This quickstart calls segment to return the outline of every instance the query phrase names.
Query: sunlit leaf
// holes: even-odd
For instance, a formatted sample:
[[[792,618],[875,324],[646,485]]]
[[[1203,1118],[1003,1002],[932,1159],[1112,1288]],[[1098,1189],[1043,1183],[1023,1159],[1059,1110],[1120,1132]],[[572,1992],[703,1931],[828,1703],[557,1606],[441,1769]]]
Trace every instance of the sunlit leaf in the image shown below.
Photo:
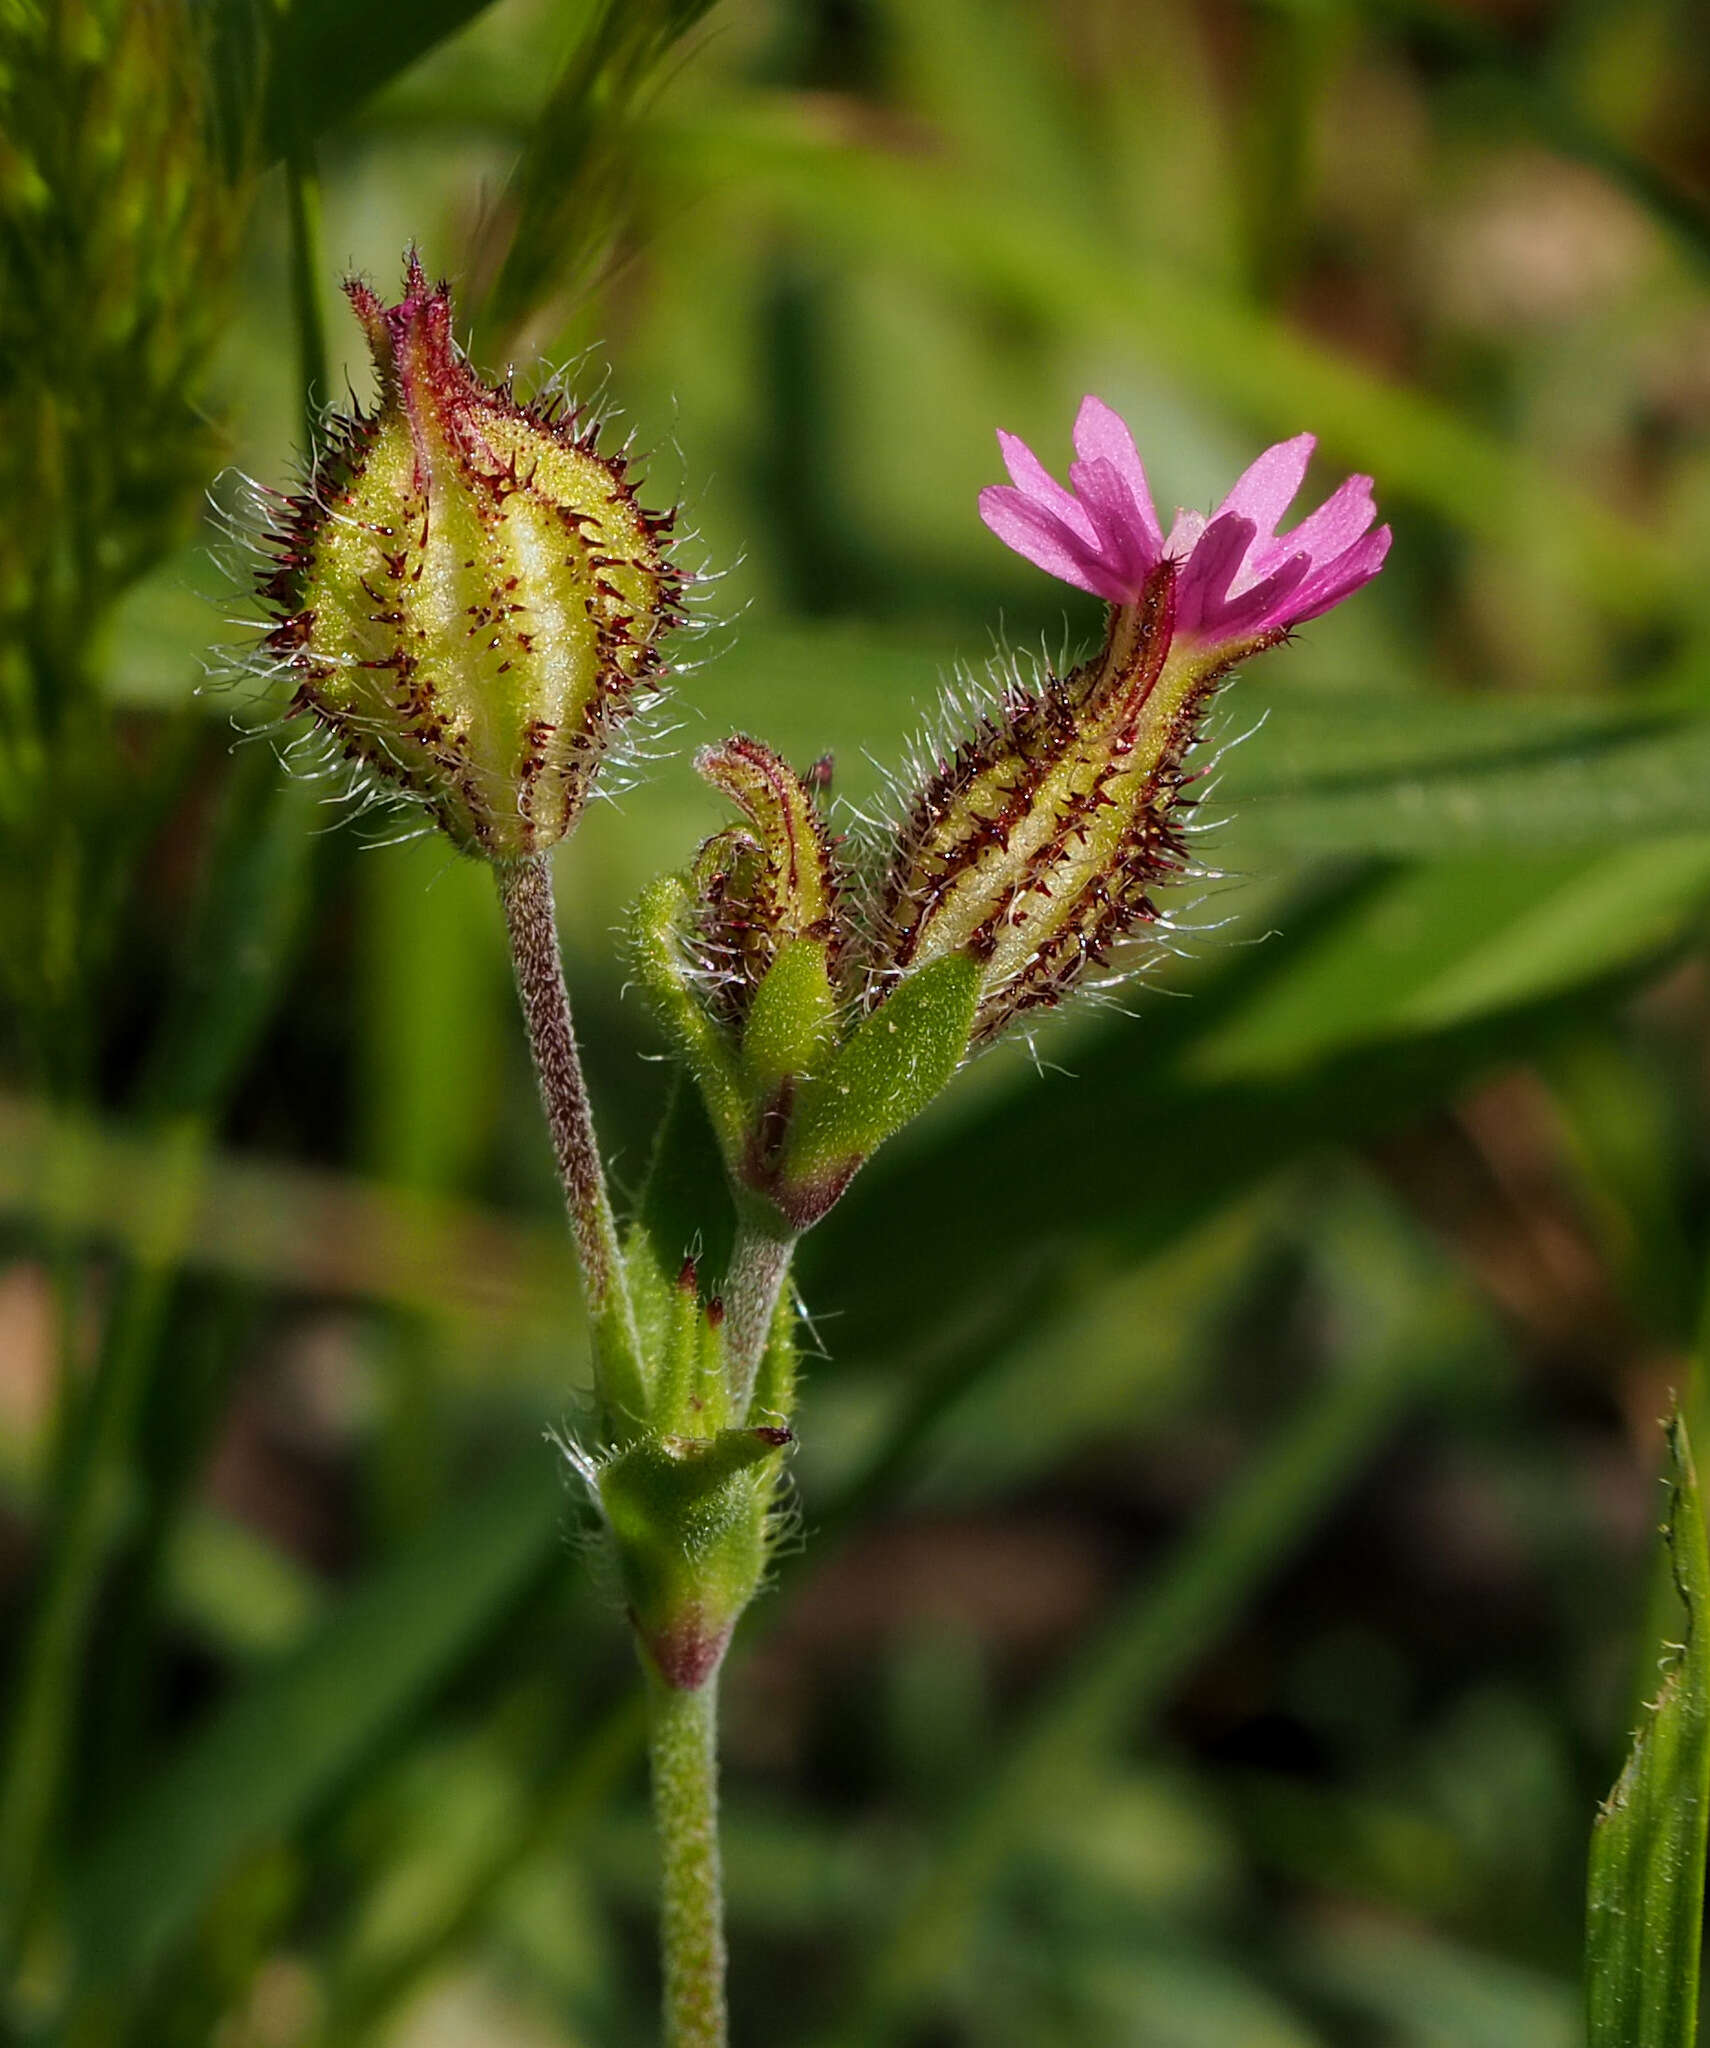
[[[1202,1040],[1190,1057],[1196,1074],[1226,1078],[1282,1070],[1361,1041],[1415,1037],[1546,999],[1651,957],[1678,935],[1710,892],[1710,838],[1698,836],[1624,846],[1595,859],[1570,855],[1515,857],[1499,862],[1468,856],[1400,871],[1336,932],[1301,948],[1267,993]]]
[[[268,71],[264,133],[270,153],[278,155],[349,116],[370,96],[440,42],[483,12],[490,0],[422,0],[407,9],[388,4],[386,0],[300,0],[280,16]],[[227,0],[227,4],[242,8],[247,0]]]

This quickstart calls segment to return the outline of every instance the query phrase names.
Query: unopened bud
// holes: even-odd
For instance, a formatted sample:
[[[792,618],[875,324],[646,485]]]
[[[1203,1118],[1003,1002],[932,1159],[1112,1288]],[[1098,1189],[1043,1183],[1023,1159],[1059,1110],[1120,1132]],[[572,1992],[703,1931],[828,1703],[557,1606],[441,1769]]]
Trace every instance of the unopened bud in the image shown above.
[[[839,877],[817,797],[829,779],[829,762],[818,763],[806,779],[756,740],[741,735],[702,750],[695,761],[700,774],[742,812],[750,823],[719,832],[702,846],[695,868],[700,942],[714,1004],[733,1023],[746,1018],[757,991],[784,950],[800,940],[830,952],[838,940]]]
[[[389,308],[361,282],[346,287],[369,341],[379,378],[378,410],[336,421],[305,492],[291,501],[265,591],[279,618],[265,645],[297,679],[295,707],[313,713],[350,755],[399,792],[423,803],[462,849],[502,862],[544,851],[571,829],[618,730],[650,694],[662,670],[661,641],[678,619],[682,577],[668,559],[669,516],[644,511],[626,477],[624,460],[597,452],[597,428],[549,403],[526,406],[475,376],[453,342],[449,290],[429,285],[412,254],[402,301]]]

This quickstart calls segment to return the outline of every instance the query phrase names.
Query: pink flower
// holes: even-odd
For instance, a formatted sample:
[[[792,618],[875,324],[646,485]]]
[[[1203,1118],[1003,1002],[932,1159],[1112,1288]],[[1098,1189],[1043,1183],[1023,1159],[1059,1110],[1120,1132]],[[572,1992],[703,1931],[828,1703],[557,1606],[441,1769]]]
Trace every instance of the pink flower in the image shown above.
[[[1058,483],[1018,437],[997,435],[1013,484],[984,489],[979,500],[981,518],[1004,543],[1049,573],[1120,606],[1138,601],[1148,576],[1166,556],[1178,563],[1174,624],[1176,638],[1221,645],[1283,632],[1332,608],[1378,574],[1391,542],[1388,525],[1369,530],[1376,515],[1370,477],[1351,476],[1311,515],[1280,536],[1276,525],[1300,489],[1316,440],[1307,433],[1271,447],[1250,466],[1210,517],[1181,510],[1165,538],[1130,430],[1117,413],[1089,394],[1077,413],[1069,489]]]

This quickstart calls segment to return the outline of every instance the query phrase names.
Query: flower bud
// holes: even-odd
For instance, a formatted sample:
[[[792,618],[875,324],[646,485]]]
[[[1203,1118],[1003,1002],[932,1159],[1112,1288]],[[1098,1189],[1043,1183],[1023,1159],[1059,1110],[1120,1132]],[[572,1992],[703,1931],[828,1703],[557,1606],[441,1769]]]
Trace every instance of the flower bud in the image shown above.
[[[799,942],[821,949],[828,966],[839,939],[839,875],[817,797],[829,777],[829,763],[821,764],[805,779],[758,741],[739,735],[699,752],[695,764],[701,775],[744,813],[752,829],[731,827],[703,843],[695,868],[700,943],[714,1004],[731,1023],[745,1023],[759,989],[785,949]]]
[[[705,843],[689,878],[664,877],[643,895],[634,920],[637,977],[698,1084],[739,1198],[759,1197],[787,1235],[804,1230],[828,1212],[866,1157],[928,1103],[953,1073],[967,1048],[979,973],[962,958],[943,959],[916,977],[877,1015],[864,1014],[839,967],[861,965],[839,867],[816,800],[830,770],[822,764],[803,778],[758,742],[739,737],[700,755],[700,771],[747,815],[748,826],[728,828]]]
[[[306,491],[292,500],[264,591],[279,617],[265,644],[296,678],[295,708],[313,714],[350,755],[396,792],[424,804],[461,849],[498,861],[518,859],[547,849],[572,828],[617,730],[651,695],[662,672],[661,640],[680,617],[681,574],[668,561],[669,517],[644,510],[626,478],[624,459],[597,453],[597,428],[550,402],[526,406],[476,376],[453,344],[448,288],[429,288],[413,253],[401,302],[388,308],[360,281],[346,287],[372,351],[380,385],[377,410],[334,421]]]

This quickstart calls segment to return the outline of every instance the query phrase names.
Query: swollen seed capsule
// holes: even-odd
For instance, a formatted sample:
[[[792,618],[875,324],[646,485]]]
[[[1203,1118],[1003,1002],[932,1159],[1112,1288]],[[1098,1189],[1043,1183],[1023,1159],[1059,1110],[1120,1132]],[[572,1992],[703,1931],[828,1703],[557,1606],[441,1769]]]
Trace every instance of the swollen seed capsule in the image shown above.
[[[380,384],[377,410],[336,421],[305,492],[292,500],[263,588],[278,617],[265,646],[297,679],[293,708],[318,718],[349,755],[398,792],[422,802],[461,849],[496,861],[515,860],[547,849],[571,830],[618,728],[658,687],[663,637],[680,618],[681,575],[668,560],[669,516],[644,511],[626,479],[624,461],[597,453],[597,430],[549,405],[525,406],[477,377],[454,346],[448,288],[430,288],[413,253],[401,302],[388,308],[360,281],[346,287],[372,351]]]

